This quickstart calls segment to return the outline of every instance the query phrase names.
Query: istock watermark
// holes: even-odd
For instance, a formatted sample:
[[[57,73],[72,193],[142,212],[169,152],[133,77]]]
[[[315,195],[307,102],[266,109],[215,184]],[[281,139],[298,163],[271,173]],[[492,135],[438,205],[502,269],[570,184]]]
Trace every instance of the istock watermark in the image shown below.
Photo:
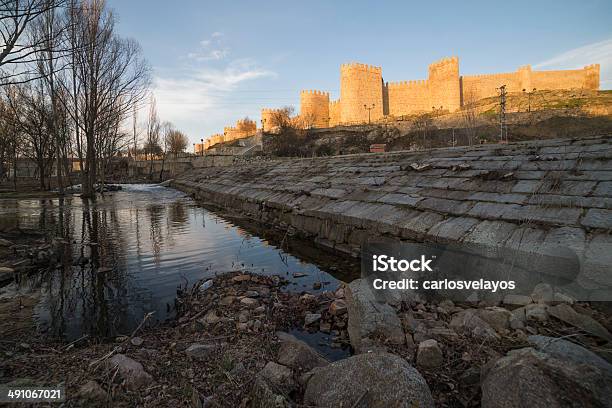
[[[367,279],[372,290],[379,292],[407,291],[428,298],[446,298],[459,301],[473,301],[484,300],[501,301],[506,295],[517,295],[530,296],[537,285],[546,284],[551,287],[554,295],[564,299],[571,298],[578,301],[612,301],[612,283],[596,278],[604,275],[592,273],[601,270],[612,270],[612,265],[606,264],[605,257],[598,263],[571,249],[558,245],[541,245],[520,249],[497,246],[458,244],[447,245],[416,243],[393,243],[372,241],[365,244],[362,254],[362,278]]]

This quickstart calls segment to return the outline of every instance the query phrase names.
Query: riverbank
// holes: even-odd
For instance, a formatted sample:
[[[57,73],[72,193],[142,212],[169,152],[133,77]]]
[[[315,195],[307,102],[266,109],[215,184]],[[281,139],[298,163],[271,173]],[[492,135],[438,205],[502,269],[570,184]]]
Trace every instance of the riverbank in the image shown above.
[[[19,336],[10,331],[0,344],[2,354],[1,383],[45,385],[65,384],[69,406],[250,407],[290,406],[319,407],[456,406],[498,408],[508,400],[530,406],[562,406],[569,401],[581,401],[582,405],[603,406],[612,384],[610,318],[587,304],[569,299],[561,304],[546,286],[538,286],[530,296],[516,296],[497,303],[454,303],[447,300],[426,302],[413,298],[380,300],[364,279],[349,279],[332,291],[321,285],[320,272],[313,272],[313,281],[292,269],[222,273],[178,289],[175,318],[153,326],[156,314],[139,315],[137,326],[110,337],[85,336],[70,340],[54,340],[39,334],[30,318],[37,305],[36,298],[25,300],[30,294],[12,291],[12,296],[0,295],[13,301],[0,321],[22,325]],[[27,238],[23,229],[13,229],[5,239],[10,240],[3,262],[18,263],[22,260],[48,259],[46,265],[53,265],[54,241],[60,248],[74,244],[37,235]],[[108,264],[94,263],[90,256],[85,269],[77,269],[77,277],[91,272],[105,289],[114,283]],[[90,235],[82,244],[108,254],[103,236]],[[198,223],[211,229],[220,220],[198,218]],[[186,212],[177,206],[171,219],[184,221]],[[209,267],[206,261],[197,261],[200,278]],[[160,222],[158,207],[150,208],[151,219]],[[163,192],[157,187],[151,193],[159,203]],[[44,273],[45,261],[30,273]],[[218,256],[231,252],[225,243],[222,252],[212,252]],[[198,240],[198,254],[207,240]],[[141,202],[144,196],[134,196]]]
[[[546,379],[554,364],[561,364],[561,371],[542,393],[562,392],[557,387],[566,383],[609,391],[610,384],[592,383],[593,370],[604,379],[609,378],[611,365],[588,349],[603,353],[607,329],[595,322],[601,320],[609,326],[611,322],[584,303],[566,307],[592,317],[590,326],[576,327],[558,318],[568,311],[561,304],[533,303],[492,307],[472,304],[402,302],[385,311],[386,320],[372,314],[358,316],[366,301],[354,282],[335,291],[318,294],[286,292],[284,279],[236,272],[224,274],[180,290],[178,300],[180,313],[176,321],[162,326],[147,327],[148,317],[131,333],[104,341],[86,338],[71,342],[51,343],[33,337],[30,342],[3,343],[3,383],[47,385],[62,384],[66,387],[67,406],[97,406],[130,407],[140,405],[166,407],[192,406],[199,407],[341,406],[384,407],[376,401],[390,401],[398,406],[479,406],[494,407],[503,406],[489,401],[492,389],[523,365],[545,371],[519,374],[537,382]],[[311,336],[310,345],[300,339],[310,339],[301,332],[330,337],[340,350],[352,343],[355,355],[341,354],[329,358],[317,352]],[[355,348],[355,330],[361,333],[376,320],[378,332],[369,334],[367,343],[361,338],[359,349]],[[530,349],[538,357],[535,361],[511,360],[517,355],[524,356]],[[584,377],[565,377],[570,368]],[[513,393],[524,392],[528,384],[519,384]],[[590,401],[601,402],[597,393]],[[577,354],[583,361],[571,362]]]

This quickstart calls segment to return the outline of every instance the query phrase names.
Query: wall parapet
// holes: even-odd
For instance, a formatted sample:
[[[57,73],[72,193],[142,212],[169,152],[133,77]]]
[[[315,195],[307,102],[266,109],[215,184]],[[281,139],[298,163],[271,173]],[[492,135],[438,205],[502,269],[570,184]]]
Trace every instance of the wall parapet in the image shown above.
[[[382,67],[360,63],[354,62],[349,63],[341,64],[341,71],[346,70],[359,70],[380,74],[382,74]]]

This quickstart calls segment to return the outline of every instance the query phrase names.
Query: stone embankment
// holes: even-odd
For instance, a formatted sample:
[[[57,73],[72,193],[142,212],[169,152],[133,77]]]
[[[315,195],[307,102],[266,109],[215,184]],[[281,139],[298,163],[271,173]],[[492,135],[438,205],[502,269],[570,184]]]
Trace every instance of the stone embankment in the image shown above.
[[[176,187],[190,193],[199,199],[241,212],[266,223],[291,229],[334,251],[358,255],[365,240],[380,237],[416,242],[483,244],[543,253],[551,246],[568,246],[584,260],[578,283],[612,287],[612,276],[606,272],[612,262],[610,256],[612,220],[612,137],[603,136],[576,140],[566,139],[502,145],[484,145],[468,148],[448,148],[425,151],[247,162],[236,166],[197,169],[184,174],[172,184]]]

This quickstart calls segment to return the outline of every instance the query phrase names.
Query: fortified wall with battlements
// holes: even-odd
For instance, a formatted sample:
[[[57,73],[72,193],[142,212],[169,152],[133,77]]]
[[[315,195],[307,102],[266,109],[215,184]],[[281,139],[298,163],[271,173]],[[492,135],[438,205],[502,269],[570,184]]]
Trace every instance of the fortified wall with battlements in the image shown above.
[[[342,64],[340,68],[340,98],[332,101],[328,92],[319,90],[305,90],[300,92],[300,112],[296,122],[302,126],[319,128],[375,122],[387,116],[395,117],[430,112],[436,110],[452,112],[460,110],[462,106],[481,99],[497,95],[499,87],[505,85],[508,93],[537,90],[579,89],[598,90],[600,85],[600,64],[587,65],[583,69],[567,70],[533,71],[529,65],[520,67],[516,72],[475,75],[460,75],[458,56],[439,60],[429,65],[427,79],[388,82],[384,81],[381,67],[358,63]],[[256,122],[250,121],[244,123],[238,121],[235,127],[224,127],[224,135],[212,135],[204,144],[204,150],[218,143],[226,142],[254,135],[257,130]],[[274,131],[274,115],[282,110],[263,108],[261,112],[262,132]]]
[[[460,75],[458,57],[450,57],[435,62],[429,65],[427,79],[392,82],[384,82],[381,67],[357,63],[342,64],[340,70],[340,100],[330,101],[328,95],[323,91],[306,91],[307,98],[302,92],[300,114],[312,116],[311,121],[314,127],[327,127],[342,124],[359,124],[370,121],[376,121],[386,116],[398,116],[423,113],[435,110],[455,112],[467,103],[496,95],[500,86],[505,85],[508,92],[516,92],[536,90],[578,89],[599,90],[600,64],[589,65],[581,69],[549,71],[533,71],[529,65],[520,67],[516,72],[465,76]]]

